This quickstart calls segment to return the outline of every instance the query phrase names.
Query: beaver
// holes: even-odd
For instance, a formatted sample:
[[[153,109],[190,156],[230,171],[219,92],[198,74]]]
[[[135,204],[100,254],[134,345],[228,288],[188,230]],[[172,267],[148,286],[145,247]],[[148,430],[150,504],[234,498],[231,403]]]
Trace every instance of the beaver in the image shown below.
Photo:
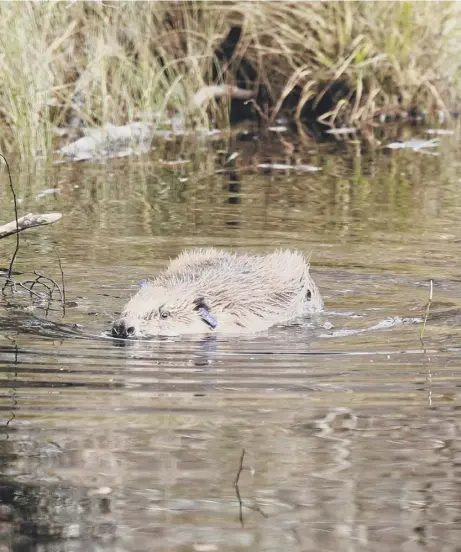
[[[142,283],[141,287],[126,305],[120,318],[113,323],[112,336],[120,338],[133,338],[219,332],[230,334],[243,334],[263,331],[275,324],[287,322],[301,316],[313,313],[322,309],[323,303],[320,293],[309,273],[309,261],[299,252],[281,250],[267,255],[236,254],[212,248],[185,251],[170,263],[166,270],[153,280]]]

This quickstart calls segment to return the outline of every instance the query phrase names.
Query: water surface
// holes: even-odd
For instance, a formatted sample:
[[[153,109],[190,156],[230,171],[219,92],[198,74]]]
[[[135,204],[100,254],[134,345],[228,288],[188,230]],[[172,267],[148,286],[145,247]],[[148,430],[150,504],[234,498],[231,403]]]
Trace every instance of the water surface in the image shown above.
[[[56,225],[23,232],[15,268],[25,280],[35,270],[61,281],[56,249],[62,260],[67,304],[64,317],[58,298],[47,312],[20,290],[0,300],[0,408],[3,414],[0,437],[0,551],[20,551],[288,551],[457,551],[461,540],[460,342],[461,272],[458,263],[461,211],[459,140],[457,136],[443,137],[438,156],[403,150],[358,153],[356,147],[257,141],[178,144],[145,156],[97,163],[59,164],[21,169],[12,163],[21,212],[60,211],[64,217]],[[265,334],[238,339],[168,339],[121,346],[103,334],[141,280],[159,272],[171,257],[190,246],[213,246],[259,253],[279,247],[296,248],[311,255],[313,275],[325,297],[326,312],[291,327],[275,327]],[[272,171],[255,167],[266,162],[311,164],[322,168],[319,172]],[[0,221],[14,218],[4,170],[0,192]],[[8,266],[15,238],[0,240],[1,267]],[[423,341],[419,339],[432,278],[433,299]]]

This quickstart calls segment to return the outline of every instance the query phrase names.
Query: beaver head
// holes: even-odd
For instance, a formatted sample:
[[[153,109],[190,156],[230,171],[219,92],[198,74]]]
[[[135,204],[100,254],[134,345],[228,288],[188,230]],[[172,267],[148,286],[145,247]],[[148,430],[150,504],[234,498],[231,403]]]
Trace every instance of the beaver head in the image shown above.
[[[176,289],[169,289],[146,282],[141,288],[137,294],[129,301],[124,310],[121,318],[114,322],[112,328],[112,336],[122,338],[136,338],[152,336],[170,336],[188,333],[198,333],[209,332],[215,329],[218,323],[206,301],[205,297],[199,294],[191,295],[190,290]]]

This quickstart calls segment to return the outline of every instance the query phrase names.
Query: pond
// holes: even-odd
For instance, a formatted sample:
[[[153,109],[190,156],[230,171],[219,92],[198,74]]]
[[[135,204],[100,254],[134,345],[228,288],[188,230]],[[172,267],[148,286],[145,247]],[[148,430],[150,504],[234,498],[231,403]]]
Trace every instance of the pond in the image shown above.
[[[278,136],[268,139],[179,141],[140,156],[94,162],[41,164],[23,168],[11,162],[21,213],[60,211],[64,217],[54,225],[23,232],[14,270],[23,273],[37,271],[60,281],[59,254],[64,272],[66,308],[54,300],[48,313],[22,290],[0,299],[0,475],[0,551],[282,551],[456,551],[461,540],[461,330],[461,269],[458,262],[461,237],[461,166],[458,134],[441,138],[439,147],[428,152],[405,149],[361,151],[357,143],[304,144]],[[297,249],[311,256],[312,273],[325,299],[325,312],[302,322],[244,338],[142,340],[121,348],[105,333],[141,280],[154,275],[174,256],[190,246],[210,246],[262,254],[280,247]],[[14,218],[5,170],[1,170],[0,221],[7,222]],[[15,242],[14,237],[0,241],[1,268],[7,268]],[[432,280],[433,296],[422,340],[421,333]],[[309,173],[302,164],[320,168]]]

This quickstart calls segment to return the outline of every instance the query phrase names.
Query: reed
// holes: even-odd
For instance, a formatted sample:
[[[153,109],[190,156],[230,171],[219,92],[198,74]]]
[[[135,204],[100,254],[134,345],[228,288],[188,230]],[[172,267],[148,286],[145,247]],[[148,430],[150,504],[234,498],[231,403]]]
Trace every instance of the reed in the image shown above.
[[[54,126],[65,124],[65,116],[72,104],[79,118],[88,125],[121,124],[155,114],[159,125],[174,111],[186,113],[194,94],[207,83],[216,63],[215,51],[232,26],[242,26],[242,36],[234,56],[249,61],[257,73],[257,83],[266,85],[273,102],[273,118],[291,92],[297,91],[299,100],[293,108],[293,117],[299,117],[305,104],[320,102],[329,86],[337,82],[341,93],[321,119],[327,124],[365,125],[381,115],[415,107],[429,115],[436,112],[448,113],[457,103],[461,90],[457,62],[461,48],[461,5],[456,2],[240,2],[10,2],[0,3],[0,107],[2,126],[0,145],[3,152],[16,151],[23,157],[45,155],[51,151]],[[209,124],[218,116],[221,125],[228,103],[225,98],[199,111],[200,123]],[[225,83],[234,84],[229,70],[224,77]]]

